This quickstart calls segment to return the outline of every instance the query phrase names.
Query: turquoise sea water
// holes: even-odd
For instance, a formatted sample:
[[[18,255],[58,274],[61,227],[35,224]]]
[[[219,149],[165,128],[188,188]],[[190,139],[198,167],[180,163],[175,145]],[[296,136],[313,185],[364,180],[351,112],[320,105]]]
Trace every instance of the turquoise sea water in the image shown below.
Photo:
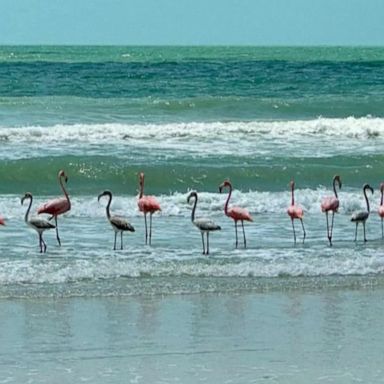
[[[91,369],[103,360],[114,363],[103,371],[107,376],[98,382],[125,382],[123,364],[133,363],[131,382],[156,382],[143,374],[143,360],[151,355],[153,372],[159,372],[158,352],[164,345],[167,370],[162,382],[192,382],[191,370],[199,373],[199,381],[246,383],[256,379],[275,382],[307,382],[310,376],[326,382],[351,382],[350,378],[379,382],[380,373],[373,358],[369,376],[369,362],[354,372],[349,354],[341,355],[337,345],[327,353],[309,353],[311,360],[305,367],[300,364],[304,351],[314,351],[329,333],[347,332],[353,346],[364,340],[361,354],[381,351],[379,345],[368,343],[380,333],[382,324],[375,321],[369,334],[355,312],[383,291],[383,244],[377,208],[380,202],[379,184],[383,181],[384,117],[384,48],[172,47],[0,47],[0,213],[8,224],[0,229],[0,303],[9,325],[3,336],[1,375],[8,382],[51,382],[57,371],[63,372],[60,382],[71,382],[80,377],[71,355],[88,362],[82,373],[86,379]],[[37,235],[23,223],[25,208],[19,201],[27,190],[35,196],[33,211],[43,202],[61,194],[56,178],[59,169],[65,169],[69,177],[68,186],[73,209],[59,220],[63,247],[57,247],[54,232],[44,234],[48,247],[46,255],[39,255]],[[226,197],[217,190],[224,178],[230,178],[234,186],[233,204],[248,208],[255,222],[245,224],[248,248],[234,250],[234,224],[222,213]],[[247,339],[253,330],[249,323],[262,321],[268,335],[276,330],[275,315],[292,325],[282,337],[306,339],[303,349],[290,350],[291,358],[284,360],[277,338],[263,340],[260,348]],[[113,233],[105,216],[105,202],[98,203],[97,194],[108,188],[115,194],[111,210],[128,218],[137,231],[124,236],[125,250],[113,252]],[[153,216],[153,247],[144,246],[144,220],[137,207],[138,171],[146,172],[146,193],[156,195],[163,210]],[[213,218],[223,229],[211,235],[211,256],[202,257],[200,235],[190,222],[191,208],[185,199],[192,188],[199,192],[197,214]],[[332,176],[341,175],[340,209],[335,219],[334,246],[328,247],[324,215],[320,210],[321,198],[332,193]],[[286,210],[290,202],[289,180],[296,180],[296,200],[304,209],[307,240],[294,246],[291,225]],[[376,190],[370,199],[372,212],[367,224],[368,243],[353,242],[355,226],[350,221],[351,212],[366,207],[361,187],[368,182]],[[76,344],[88,320],[99,318],[98,326],[103,339],[91,355]],[[162,326],[178,317],[181,310],[187,325],[183,335],[191,340],[190,349],[169,344],[169,331]],[[44,347],[25,351],[17,365],[15,361],[24,345],[29,347],[37,326],[50,329],[58,316],[70,319],[38,341]],[[231,321],[213,330],[221,309],[220,305],[205,313],[217,300],[229,301]],[[138,329],[141,320],[135,311],[131,319],[126,307],[139,306],[143,312],[160,308],[160,320],[143,315],[149,328]],[[319,311],[319,303],[327,303],[324,326],[313,340],[309,335],[319,324],[307,311]],[[230,372],[223,376],[216,371],[230,360],[216,358],[223,342],[227,354],[235,353]],[[117,343],[105,341],[112,338],[135,338],[139,352],[131,354]],[[317,296],[318,300],[294,314],[284,312],[293,295],[301,304]],[[57,354],[63,326],[75,341]],[[56,356],[46,375],[36,366],[49,360],[50,353]],[[207,333],[207,344],[200,348],[194,327]],[[382,316],[377,305],[366,305],[367,317]],[[91,331],[81,338],[87,352],[94,337]],[[89,316],[77,316],[77,307],[90,305]],[[343,369],[332,369],[331,361],[342,356]],[[249,321],[241,334],[235,334],[236,324]],[[190,366],[187,356],[204,356],[205,366],[199,358]],[[133,322],[125,335],[122,320]],[[342,323],[338,315],[341,307],[346,314]],[[320,376],[319,366],[332,373]],[[53,315],[44,317],[33,315],[40,311]],[[339,341],[340,348],[346,347],[348,338]],[[264,356],[258,366],[249,363]],[[111,334],[113,325],[117,323],[117,335]],[[13,352],[5,359],[7,347]],[[176,323],[174,332],[183,332]],[[237,313],[238,305],[247,308]]]

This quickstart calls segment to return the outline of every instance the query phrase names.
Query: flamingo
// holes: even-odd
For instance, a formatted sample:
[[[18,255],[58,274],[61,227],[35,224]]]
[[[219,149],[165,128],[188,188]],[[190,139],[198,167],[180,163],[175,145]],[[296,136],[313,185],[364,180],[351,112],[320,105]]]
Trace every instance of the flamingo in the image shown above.
[[[4,217],[3,219],[0,215],[0,225],[5,225],[5,222]]]
[[[210,218],[195,218],[195,212],[198,200],[198,196],[196,191],[191,191],[187,198],[189,204],[191,199],[194,199],[194,203],[191,215],[191,220],[194,225],[200,230],[202,238],[203,250],[203,254],[208,255],[209,253],[209,233],[217,230],[221,230],[221,227],[213,222]],[[207,248],[205,249],[204,237],[204,233],[206,233],[207,241]]]
[[[357,241],[357,231],[358,225],[360,222],[363,224],[364,242],[367,242],[366,235],[365,223],[369,216],[370,212],[370,207],[367,195],[367,190],[370,190],[373,195],[373,191],[374,192],[372,187],[368,184],[364,184],[363,189],[363,193],[365,198],[367,210],[358,211],[353,213],[351,217],[351,221],[356,223],[355,237],[355,241]]]
[[[384,238],[384,230],[383,226],[384,212],[384,203],[383,199],[384,189],[384,183],[382,183],[380,184],[381,198],[380,205],[378,211],[378,213],[381,218],[381,224],[382,234],[382,238]]]
[[[338,194],[337,196],[336,185],[336,181],[338,184],[340,190],[342,186],[342,184],[341,179],[339,175],[335,175],[333,178],[333,186],[334,196],[329,196],[324,198],[321,204],[321,209],[323,213],[324,211],[326,215],[327,229],[327,236],[331,247],[332,245],[332,237],[334,221],[334,216],[335,212],[338,212],[339,205]],[[329,211],[332,211],[332,218],[331,227],[329,227],[328,215]]]
[[[240,207],[234,206],[228,208],[229,201],[231,197],[232,191],[232,185],[229,180],[225,180],[219,187],[220,194],[222,192],[223,188],[228,187],[229,191],[224,210],[225,215],[233,219],[235,224],[236,244],[236,248],[238,247],[238,243],[237,222],[241,221],[243,233],[244,244],[244,248],[246,248],[246,240],[244,228],[244,221],[253,221],[252,217],[246,209]]]
[[[65,197],[56,198],[47,202],[38,208],[38,214],[45,213],[52,215],[50,219],[55,218],[56,235],[59,246],[61,246],[61,243],[58,230],[57,216],[69,211],[71,208],[71,203],[67,192],[64,186],[63,179],[67,184],[68,178],[64,171],[60,170],[58,173],[58,180]]]
[[[134,232],[135,230],[134,228],[128,221],[121,217],[117,216],[111,216],[110,211],[110,207],[112,199],[112,195],[111,191],[107,190],[103,192],[98,196],[98,201],[100,201],[100,198],[104,196],[108,196],[109,199],[106,208],[106,214],[109,221],[115,233],[114,244],[114,248],[112,249],[116,250],[116,247],[117,233],[120,232],[121,238],[121,250],[123,250],[123,232],[126,231]]]
[[[157,211],[162,211],[159,204],[154,196],[144,196],[144,174],[142,171],[139,175],[139,179],[140,191],[138,203],[139,210],[144,213],[145,223],[145,244],[147,244],[148,242],[147,216],[148,212],[150,215],[150,220],[149,239],[149,245],[151,245],[152,229],[152,215]]]
[[[306,234],[303,222],[303,217],[304,213],[302,208],[300,206],[296,205],[295,206],[294,195],[294,190],[295,184],[293,180],[290,182],[291,192],[291,204],[288,208],[287,212],[291,219],[293,231],[294,239],[294,243],[296,243],[296,236],[294,224],[294,219],[299,219],[301,223],[303,231],[303,243],[304,243],[306,236]]]
[[[55,225],[51,224],[49,221],[39,218],[30,218],[29,220],[29,213],[32,205],[33,197],[31,193],[27,192],[21,200],[21,204],[23,205],[26,199],[30,199],[30,202],[27,210],[24,219],[27,225],[37,231],[39,237],[40,253],[46,252],[46,248],[47,248],[46,244],[43,239],[42,235],[44,231],[50,229],[55,228]]]

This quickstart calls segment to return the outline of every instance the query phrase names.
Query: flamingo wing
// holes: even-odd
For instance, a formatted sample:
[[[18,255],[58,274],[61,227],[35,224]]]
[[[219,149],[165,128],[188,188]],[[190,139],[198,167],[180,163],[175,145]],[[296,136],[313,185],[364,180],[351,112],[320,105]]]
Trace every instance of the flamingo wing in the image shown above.
[[[134,232],[135,230],[133,226],[125,219],[121,217],[117,216],[113,216],[110,218],[110,222],[113,227],[117,230],[120,231],[129,231]]]
[[[237,221],[239,220],[244,221],[253,221],[253,220],[250,214],[247,209],[239,207],[230,207],[227,214],[228,216]]]
[[[369,212],[367,211],[357,211],[352,214],[351,219],[352,222],[362,222],[367,220],[369,216]]]
[[[138,204],[139,210],[142,212],[148,212],[152,213],[161,210],[160,206],[158,202],[154,196],[143,196],[143,197],[139,199]]]
[[[328,197],[324,198],[321,204],[321,208],[322,212],[333,211],[337,212],[337,211],[339,207],[339,201],[336,197],[332,196],[333,197]]]
[[[28,224],[37,230],[43,230],[55,228],[55,225],[54,225],[48,221],[40,218],[31,218],[28,222]]]
[[[65,198],[57,198],[47,202],[41,206],[37,209],[38,214],[45,213],[55,216],[62,214],[70,210],[70,205],[69,201]]]
[[[296,205],[292,205],[288,208],[287,212],[289,216],[293,219],[302,219],[304,215],[303,209],[300,207]]]
[[[212,231],[219,230],[222,228],[218,225],[212,220],[208,218],[198,218],[193,221],[194,224],[199,230],[204,231]]]

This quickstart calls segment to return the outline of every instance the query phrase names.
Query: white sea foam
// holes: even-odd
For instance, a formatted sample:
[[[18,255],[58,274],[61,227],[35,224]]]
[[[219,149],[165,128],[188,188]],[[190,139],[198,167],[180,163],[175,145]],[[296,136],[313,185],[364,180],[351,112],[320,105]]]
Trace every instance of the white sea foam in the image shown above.
[[[61,153],[65,147],[65,154],[83,152],[105,154],[105,149],[111,146],[114,153],[125,154],[129,148],[139,149],[158,149],[171,156],[180,151],[197,155],[206,155],[215,154],[228,155],[237,154],[245,156],[279,156],[280,151],[288,151],[291,157],[310,156],[330,156],[336,154],[350,154],[359,153],[363,148],[365,154],[380,152],[384,143],[384,119],[367,117],[363,118],[350,117],[341,119],[320,118],[313,120],[279,121],[223,122],[199,123],[139,124],[102,124],[86,125],[82,124],[42,127],[0,128],[0,141],[3,147],[14,148],[4,153],[5,157],[15,157],[43,149],[47,154]]]

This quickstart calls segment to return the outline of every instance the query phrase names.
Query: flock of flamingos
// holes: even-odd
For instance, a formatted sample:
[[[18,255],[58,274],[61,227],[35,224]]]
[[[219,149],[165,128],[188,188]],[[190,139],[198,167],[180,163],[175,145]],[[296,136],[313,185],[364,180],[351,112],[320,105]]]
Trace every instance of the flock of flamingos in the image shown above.
[[[27,225],[38,232],[40,252],[46,252],[47,246],[43,239],[43,231],[55,228],[58,244],[61,245],[58,228],[58,217],[71,209],[71,202],[65,186],[69,178],[62,169],[58,174],[58,181],[63,192],[64,196],[49,201],[37,208],[37,213],[51,215],[48,220],[38,217],[29,217],[33,199],[32,194],[28,192],[21,198],[21,205],[28,199],[29,203],[24,218]],[[144,214],[145,228],[145,243],[150,245],[152,234],[152,215],[156,212],[161,210],[159,203],[154,196],[144,195],[144,173],[139,173],[140,192],[138,200],[138,208]],[[238,221],[242,224],[243,244],[246,249],[246,239],[244,227],[244,221],[254,221],[247,209],[236,206],[229,206],[232,190],[232,186],[229,180],[225,180],[219,187],[220,193],[227,188],[228,194],[224,208],[224,214],[234,220],[235,228],[235,244],[238,248]],[[195,214],[198,198],[197,191],[191,191],[187,198],[189,204],[193,199],[193,206],[191,216],[191,221],[201,233],[203,249],[203,254],[209,255],[209,236],[210,232],[222,229],[212,219],[200,217],[196,218]],[[333,196],[327,196],[322,200],[321,209],[326,215],[327,237],[331,247],[335,213],[338,212],[339,202],[336,186],[340,189],[342,185],[340,175],[334,175],[333,180]],[[112,192],[107,190],[98,195],[98,202],[103,197],[107,197],[106,216],[114,231],[114,251],[116,249],[117,236],[120,232],[120,249],[123,249],[123,232],[128,231],[135,232],[134,228],[126,219],[110,214],[110,207],[112,200]],[[304,243],[306,235],[303,219],[304,213],[302,208],[295,204],[294,193],[295,184],[292,180],[290,184],[291,192],[291,204],[286,211],[291,219],[294,241],[296,243],[295,219],[301,222]],[[373,189],[369,184],[364,184],[363,193],[366,203],[366,210],[354,212],[351,217],[351,221],[356,223],[355,236],[355,242],[357,238],[358,223],[362,223],[364,239],[366,241],[366,234],[365,225],[370,213],[370,206],[366,191],[373,193]],[[381,218],[382,236],[384,237],[383,221],[384,215],[384,206],[383,201],[384,183],[380,184],[381,200],[378,212]],[[0,215],[0,225],[5,225],[5,221]],[[147,214],[149,214],[149,231],[147,223]],[[53,218],[55,224],[50,223]],[[329,213],[331,217],[329,224]],[[206,244],[204,236],[206,236]]]

